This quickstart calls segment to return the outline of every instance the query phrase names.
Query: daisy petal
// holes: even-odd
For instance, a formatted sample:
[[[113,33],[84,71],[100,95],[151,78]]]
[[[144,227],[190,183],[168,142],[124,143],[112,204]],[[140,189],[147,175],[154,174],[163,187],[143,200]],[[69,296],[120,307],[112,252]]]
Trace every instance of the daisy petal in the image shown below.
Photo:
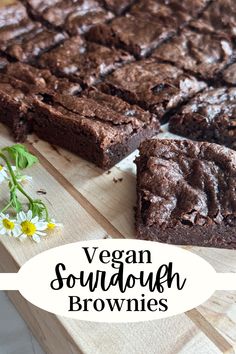
[[[21,211],[20,213],[19,211],[18,217],[20,222],[22,222],[26,220],[26,214],[25,213]]]
[[[39,218],[40,217],[36,216],[30,221],[35,224],[38,222]]]
[[[29,210],[27,213],[27,220],[31,221],[33,214],[32,215],[32,210]]]
[[[47,229],[47,223],[43,222],[38,222],[36,223],[35,224],[35,225],[37,229],[38,230],[42,231]]]
[[[27,235],[23,234],[19,237],[20,242],[21,241],[25,241],[23,240],[27,239]]]
[[[41,232],[42,231],[37,231],[36,234],[42,236],[47,236],[47,233]]]
[[[39,236],[35,234],[35,235],[32,236],[32,239],[37,243],[39,243],[41,241]]]

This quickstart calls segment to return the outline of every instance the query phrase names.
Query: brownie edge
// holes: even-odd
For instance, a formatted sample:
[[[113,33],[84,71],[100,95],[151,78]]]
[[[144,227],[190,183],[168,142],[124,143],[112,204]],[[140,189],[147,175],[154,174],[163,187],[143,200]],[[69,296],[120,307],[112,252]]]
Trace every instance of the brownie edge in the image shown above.
[[[137,195],[136,222],[137,238],[145,239],[172,244],[204,246],[231,249],[236,249],[236,152],[220,145],[204,142],[193,142],[185,140],[162,140],[152,139],[141,144],[140,155],[136,160],[137,168]]]
[[[142,141],[158,133],[160,129],[159,121],[151,114],[142,110],[138,106],[130,105],[116,97],[110,97],[102,93],[89,91],[87,95],[79,97],[72,96],[43,94],[38,98],[34,102],[35,113],[33,117],[33,129],[38,136],[52,144],[57,145],[66,149],[95,164],[99,167],[105,170],[110,168],[136,149]]]

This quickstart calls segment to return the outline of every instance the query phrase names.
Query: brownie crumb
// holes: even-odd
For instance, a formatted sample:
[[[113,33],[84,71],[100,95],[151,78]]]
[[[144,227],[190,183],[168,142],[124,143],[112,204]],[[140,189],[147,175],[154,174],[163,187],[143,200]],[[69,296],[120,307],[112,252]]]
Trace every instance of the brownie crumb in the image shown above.
[[[123,180],[123,178],[113,178],[113,182],[116,183],[124,181]]]

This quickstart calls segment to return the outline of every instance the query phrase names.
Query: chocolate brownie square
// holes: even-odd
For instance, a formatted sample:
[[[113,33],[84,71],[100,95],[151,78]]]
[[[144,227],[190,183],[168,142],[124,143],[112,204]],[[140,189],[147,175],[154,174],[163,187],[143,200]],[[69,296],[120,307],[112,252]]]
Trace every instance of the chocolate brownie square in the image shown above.
[[[36,134],[41,138],[51,143],[65,148],[94,163],[98,166],[104,169],[108,169],[114,165],[130,153],[136,149],[143,140],[154,135],[159,132],[159,123],[155,116],[142,110],[134,105],[130,105],[116,97],[109,97],[99,92],[94,91],[85,96],[78,97],[74,96],[56,95],[49,95],[47,94],[35,99],[34,105],[33,128]]]
[[[164,41],[172,36],[176,33],[177,29],[185,25],[191,18],[189,11],[184,11],[184,5],[178,5],[177,1],[160,2],[153,0],[145,0],[132,7],[131,11],[124,16],[116,18],[109,24],[103,24],[95,26],[87,33],[87,38],[92,41],[125,49],[139,58],[144,56]],[[203,0],[197,3],[205,4],[207,2]]]
[[[30,95],[25,83],[13,79],[5,75],[0,74],[0,122],[6,124],[10,129],[16,141],[24,141],[27,135],[28,131],[28,125],[25,123],[27,118],[27,114],[30,104]]]
[[[101,5],[99,1],[95,0],[76,0],[78,1],[70,0],[56,0],[48,1],[28,0],[25,1],[30,12],[33,17],[41,21],[54,27],[61,28],[65,29],[72,35],[85,32],[95,24],[104,22],[114,17],[114,15],[110,12],[105,10]]]
[[[216,1],[212,1],[206,10],[205,10],[200,18],[192,22],[191,23],[191,27],[192,26],[206,32],[211,31],[219,33],[227,34],[236,39],[236,4],[235,0],[218,0]]]
[[[189,29],[182,29],[181,34],[167,42],[155,50],[151,56],[159,60],[168,62],[173,64],[180,68],[187,70],[193,74],[195,74],[204,79],[211,80],[216,77],[218,73],[226,67],[233,60],[236,53],[232,42],[228,36],[224,34],[219,34],[212,32],[197,31]]]
[[[56,75],[69,78],[70,80],[78,82],[83,85],[86,86],[92,85],[101,79],[101,78],[120,66],[134,59],[130,54],[129,54],[122,50],[118,50],[93,43],[87,42],[79,36],[77,36],[67,40],[60,46],[43,55],[38,62],[41,67],[48,68]]]
[[[147,59],[135,62],[118,69],[108,76],[103,83],[100,84],[101,90],[112,95],[116,95],[129,102],[137,105],[156,114],[161,121],[165,118],[165,114],[174,109],[181,103],[188,99],[196,93],[204,89],[206,85],[203,81],[199,81],[194,77],[184,73],[183,71],[170,64],[164,63],[159,63],[153,59]]]
[[[46,29],[41,24],[30,20],[25,10],[21,4],[15,4],[17,5],[12,5],[5,8],[1,9],[0,14],[0,51],[16,60],[24,62],[30,62],[44,52],[48,50],[61,42],[66,38],[65,34]],[[14,15],[14,20],[10,17]]]
[[[81,92],[82,90],[81,86],[78,83],[72,82],[65,78],[59,78],[55,76],[47,69],[40,69],[24,63],[17,62],[8,64],[5,68],[4,73],[5,74],[10,77],[21,81],[28,85],[36,86],[42,90],[44,88],[50,90],[55,91],[62,94],[71,95],[75,95]]]
[[[231,88],[221,87],[222,88],[210,89],[197,95],[179,110],[170,120],[169,127],[171,132],[197,140],[204,140],[224,145],[233,149],[236,149],[236,88],[232,87]]]
[[[144,141],[140,149],[140,155],[136,161],[137,167],[137,194],[136,225],[138,238],[173,244],[205,246],[232,249],[236,249],[236,152],[225,147],[205,142],[195,142],[184,140],[155,140]]]
[[[31,130],[30,113],[32,106],[32,99],[33,95],[38,93],[38,91],[43,92],[41,90],[57,92],[70,95],[76,94],[81,91],[81,87],[78,84],[72,83],[65,79],[59,79],[51,74],[48,70],[41,70],[22,63],[13,63],[6,66],[2,74],[0,74],[0,121],[8,126],[11,130],[16,141],[24,141],[27,135]]]

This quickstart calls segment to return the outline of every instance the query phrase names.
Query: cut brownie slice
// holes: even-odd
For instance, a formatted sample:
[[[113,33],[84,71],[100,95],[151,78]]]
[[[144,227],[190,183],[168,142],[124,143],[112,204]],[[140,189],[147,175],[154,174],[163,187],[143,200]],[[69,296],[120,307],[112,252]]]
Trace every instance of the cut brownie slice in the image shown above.
[[[185,25],[191,18],[190,13],[191,13],[189,5],[185,11],[185,4],[191,1],[181,1],[181,5],[178,1],[166,1],[144,0],[134,6],[126,16],[116,18],[109,24],[103,24],[93,27],[87,34],[88,39],[102,44],[111,45],[127,50],[137,57],[143,57],[165,40],[176,34],[177,29]],[[205,5],[207,1],[203,0],[197,1],[200,9]]]
[[[172,39],[155,50],[151,57],[157,58],[159,60],[171,63],[180,68],[190,71],[190,72],[199,76],[204,79],[211,80],[232,61],[235,55],[235,50],[232,42],[228,36],[224,34],[219,34],[212,32],[204,32],[187,29],[183,29],[180,35]]]
[[[29,106],[30,106],[30,95],[27,86],[23,83],[17,80],[12,79],[5,75],[0,74],[0,121],[8,126],[13,134],[16,141],[24,141],[27,135],[28,131],[28,125],[25,123]]]
[[[191,23],[191,27],[192,26],[206,32],[208,31],[220,33],[227,34],[236,39],[236,4],[235,0],[218,0],[216,1],[212,1],[206,10],[205,10],[200,18],[192,22]]]
[[[101,77],[107,74],[122,65],[133,60],[132,56],[122,50],[117,50],[112,48],[108,48],[94,43],[87,42],[79,36],[77,36],[67,40],[60,46],[43,55],[38,62],[41,67],[48,68],[56,75],[69,78],[71,80],[76,81],[85,86],[89,86],[99,81]]]
[[[30,62],[42,53],[48,50],[61,42],[66,38],[65,34],[46,29],[39,23],[31,21],[27,15],[22,5],[16,4],[17,5],[12,5],[5,8],[1,9],[0,22],[0,50],[14,59],[24,62]],[[14,15],[17,20],[13,20],[9,14]]]
[[[41,70],[22,63],[13,63],[8,65],[0,76],[0,121],[10,127],[16,141],[24,141],[28,133],[31,129],[31,123],[29,117],[29,112],[32,107],[32,98],[35,93],[36,95],[39,90],[53,91],[71,95],[76,94],[81,91],[81,87],[78,84],[72,83],[65,79],[59,79],[51,74],[48,70]]]
[[[78,1],[70,0],[57,0],[47,1],[29,0],[25,0],[25,2],[29,11],[34,18],[49,24],[54,27],[66,29],[69,33],[74,35],[76,34],[85,32],[89,29],[95,24],[104,22],[114,17],[114,15],[110,12],[105,10],[101,5],[99,1],[93,0],[76,0]]]
[[[42,90],[43,88],[64,94],[75,95],[81,92],[82,90],[81,86],[78,83],[72,82],[65,78],[59,78],[55,76],[47,69],[40,69],[27,64],[17,62],[15,63],[11,63],[6,66],[4,72],[8,76],[14,78],[23,82],[29,85],[37,86]]]
[[[215,142],[219,144],[225,145],[233,149],[236,149],[236,88],[229,88],[224,87],[220,88],[207,90],[204,92],[197,95],[187,104],[181,108],[179,112],[174,115],[170,120],[169,127],[171,132],[191,138],[195,140],[205,140],[211,142]]]
[[[143,143],[140,149],[140,157],[136,160],[137,168],[137,193],[138,197],[136,215],[137,234],[138,238],[173,244],[205,246],[235,249],[236,245],[236,152],[225,147],[205,142],[194,142],[183,140],[151,140]]]
[[[154,135],[159,132],[159,123],[155,116],[135,106],[130,105],[115,97],[109,97],[101,93],[95,91],[88,93],[88,97],[81,97],[57,95],[43,95],[35,100],[34,106],[35,114],[33,118],[33,128],[36,134],[41,138],[51,143],[65,148],[94,163],[98,166],[104,169],[108,169],[114,165],[138,147],[141,141]]]
[[[172,65],[163,63],[159,63],[152,59],[145,59],[125,66],[115,71],[107,77],[104,83],[100,84],[100,88],[105,92],[114,95],[116,95],[129,102],[135,104],[137,104],[143,108],[149,110],[157,115],[160,120],[163,120],[165,114],[193,95],[206,87],[205,83],[201,81],[197,81],[194,77],[187,75],[181,70]]]

